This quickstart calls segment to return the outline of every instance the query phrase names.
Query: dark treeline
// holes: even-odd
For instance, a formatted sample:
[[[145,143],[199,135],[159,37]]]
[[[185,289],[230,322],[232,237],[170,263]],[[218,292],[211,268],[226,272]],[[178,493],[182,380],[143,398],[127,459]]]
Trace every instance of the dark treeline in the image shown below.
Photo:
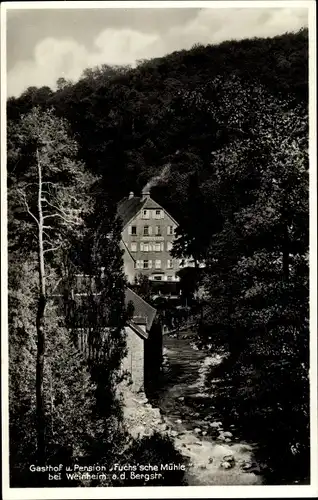
[[[176,52],[163,58],[140,62],[136,68],[102,66],[85,72],[77,84],[60,79],[56,92],[48,88],[29,88],[20,97],[8,99],[8,130],[14,130],[21,117],[36,106],[44,112],[53,107],[57,117],[66,119],[78,144],[78,158],[98,181],[98,189],[94,194],[96,205],[113,214],[115,204],[131,190],[137,194],[148,181],[169,165],[168,172],[163,181],[152,188],[152,196],[179,221],[178,238],[173,250],[177,257],[193,256],[197,262],[204,260],[207,265],[200,281],[205,291],[205,304],[199,333],[201,345],[215,350],[217,343],[225,345],[229,354],[221,368],[224,385],[219,391],[219,407],[236,419],[246,437],[259,442],[262,457],[267,456],[268,482],[308,481],[309,444],[308,335],[308,32],[304,29],[297,33],[268,38],[225,42],[216,46],[194,46],[191,50]],[[18,179],[25,174],[25,160],[9,162],[8,173]],[[208,385],[216,374],[211,373]]]

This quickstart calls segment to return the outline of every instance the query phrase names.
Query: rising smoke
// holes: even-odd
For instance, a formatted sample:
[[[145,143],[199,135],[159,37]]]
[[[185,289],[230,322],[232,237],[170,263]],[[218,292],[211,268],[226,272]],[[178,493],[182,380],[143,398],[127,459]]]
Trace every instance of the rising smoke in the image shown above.
[[[151,188],[166,180],[170,172],[171,165],[172,164],[168,163],[163,168],[160,174],[151,178],[142,190],[143,193],[148,192],[149,192]]]

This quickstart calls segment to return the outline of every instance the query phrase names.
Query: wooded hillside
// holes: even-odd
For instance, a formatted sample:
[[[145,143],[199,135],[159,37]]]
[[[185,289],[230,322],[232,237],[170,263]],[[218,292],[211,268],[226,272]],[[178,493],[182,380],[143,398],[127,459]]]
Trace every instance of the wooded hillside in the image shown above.
[[[174,216],[180,225],[174,252],[179,257],[191,255],[207,263],[203,284],[208,295],[200,336],[202,345],[210,345],[221,337],[227,343],[230,355],[222,376],[227,382],[219,404],[241,422],[244,433],[252,428],[263,429],[249,435],[249,439],[258,439],[269,463],[269,481],[308,481],[309,441],[308,361],[309,357],[308,281],[308,33],[305,29],[297,33],[268,38],[226,42],[213,46],[198,46],[149,61],[141,61],[136,69],[104,66],[87,70],[77,84],[60,79],[56,92],[48,88],[30,88],[19,97],[8,99],[8,141],[15,151],[14,130],[20,117],[36,106],[44,111],[53,107],[57,116],[66,119],[78,144],[78,158],[99,181],[94,193],[97,213],[102,219],[102,210],[109,210],[108,228],[112,223],[115,204],[130,191],[138,193],[151,178],[165,170],[166,175],[152,190],[152,196]],[[10,179],[23,179],[28,173],[28,159],[22,155],[9,154],[8,171]]]

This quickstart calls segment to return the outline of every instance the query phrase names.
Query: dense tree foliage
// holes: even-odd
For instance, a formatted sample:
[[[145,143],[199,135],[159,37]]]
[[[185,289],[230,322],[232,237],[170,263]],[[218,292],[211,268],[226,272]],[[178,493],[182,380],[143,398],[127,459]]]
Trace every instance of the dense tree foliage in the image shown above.
[[[229,355],[220,368],[225,383],[219,394],[219,407],[239,420],[244,436],[259,442],[268,462],[268,471],[277,474],[269,477],[268,481],[287,482],[296,477],[303,482],[308,471],[309,429],[308,349],[309,343],[308,276],[308,33],[305,29],[297,33],[268,38],[226,42],[215,46],[198,46],[157,59],[141,62],[135,69],[104,66],[86,71],[76,84],[60,80],[56,93],[47,88],[30,88],[19,97],[8,99],[9,174],[13,185],[26,175],[31,153],[20,141],[19,120],[36,105],[45,112],[53,105],[57,116],[68,121],[79,146],[78,157],[98,180],[94,193],[96,208],[88,224],[91,229],[84,242],[72,233],[72,262],[89,272],[103,265],[120,290],[122,286],[120,267],[120,252],[112,242],[118,242],[120,228],[114,224],[116,203],[131,190],[139,193],[143,186],[166,167],[166,176],[152,188],[152,196],[169,211],[180,224],[173,252],[179,258],[193,257],[197,264],[205,260],[204,282],[206,303],[200,333],[201,344],[215,348],[217,337],[227,347]],[[9,219],[13,229],[18,216],[20,231],[11,233],[25,242],[13,248],[21,257],[36,241],[29,229],[32,221],[16,213]],[[29,362],[34,340],[18,354],[30,377],[35,377]],[[119,305],[123,297],[112,292],[108,281],[106,296]],[[184,282],[185,294],[194,292],[198,284],[191,279]],[[79,255],[90,255],[87,263]],[[86,252],[73,250],[86,247]],[[149,292],[144,282],[145,294]]]
[[[8,168],[9,318],[10,480],[13,487],[52,486],[47,473],[33,473],[28,466],[64,465],[58,486],[71,486],[66,474],[66,467],[76,464],[87,466],[102,463],[108,470],[127,453],[131,461],[138,461],[138,454],[146,452],[147,441],[140,443],[129,437],[123,421],[121,396],[118,387],[123,378],[121,362],[126,353],[124,328],[129,312],[124,308],[125,281],[122,269],[122,252],[119,245],[121,228],[114,205],[105,199],[103,184],[100,179],[90,173],[79,159],[76,141],[72,137],[67,121],[57,116],[52,108],[42,109],[38,105],[17,120],[8,122]],[[73,486],[115,485],[118,481],[108,474],[104,481],[86,480],[72,482]],[[172,443],[168,439],[167,451],[177,456]],[[160,450],[156,457],[160,463]]]
[[[119,431],[121,421],[118,409],[116,390],[121,359],[125,353],[124,324],[124,282],[119,245],[119,228],[111,211],[103,210],[103,217],[96,217],[98,202],[94,203],[93,196],[98,192],[98,180],[91,175],[77,159],[77,144],[71,139],[65,120],[56,117],[52,109],[46,111],[34,108],[9,129],[8,169],[9,231],[9,289],[10,391],[11,478],[14,485],[46,484],[47,477],[30,473],[26,464],[34,462],[38,464],[62,462],[71,464],[83,456],[88,460],[96,459],[96,443],[103,447],[103,457],[108,449],[108,464],[117,449],[113,441],[125,435]],[[91,295],[87,283],[79,290],[87,296],[85,315],[71,314],[74,310],[71,291],[78,290],[80,278],[88,272],[88,266],[91,273],[99,277],[99,289]],[[76,338],[84,328],[90,332],[89,342],[99,349],[100,363],[89,363],[76,347]],[[95,342],[104,327],[110,328],[110,334],[101,345]],[[79,319],[84,317],[84,322],[79,325]]]

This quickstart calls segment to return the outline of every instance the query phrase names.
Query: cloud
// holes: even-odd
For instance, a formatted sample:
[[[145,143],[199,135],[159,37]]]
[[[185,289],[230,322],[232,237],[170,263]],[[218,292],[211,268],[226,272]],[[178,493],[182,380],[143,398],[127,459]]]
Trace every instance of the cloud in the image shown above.
[[[213,9],[195,10],[195,16],[182,25],[176,25],[164,31],[151,33],[146,33],[142,30],[123,28],[107,28],[98,33],[91,48],[89,48],[72,38],[46,38],[38,42],[34,49],[33,58],[29,60],[22,60],[16,63],[8,73],[7,84],[8,95],[18,95],[30,86],[42,86],[46,85],[54,88],[58,78],[63,77],[74,81],[78,80],[84,69],[102,64],[119,65],[130,64],[134,66],[138,60],[159,57],[176,50],[189,49],[196,43],[206,44],[217,43],[231,39],[240,39],[257,36],[261,37],[272,36],[286,32],[295,31],[308,25],[308,9],[284,8],[261,8]],[[168,17],[170,11],[166,9]]]

